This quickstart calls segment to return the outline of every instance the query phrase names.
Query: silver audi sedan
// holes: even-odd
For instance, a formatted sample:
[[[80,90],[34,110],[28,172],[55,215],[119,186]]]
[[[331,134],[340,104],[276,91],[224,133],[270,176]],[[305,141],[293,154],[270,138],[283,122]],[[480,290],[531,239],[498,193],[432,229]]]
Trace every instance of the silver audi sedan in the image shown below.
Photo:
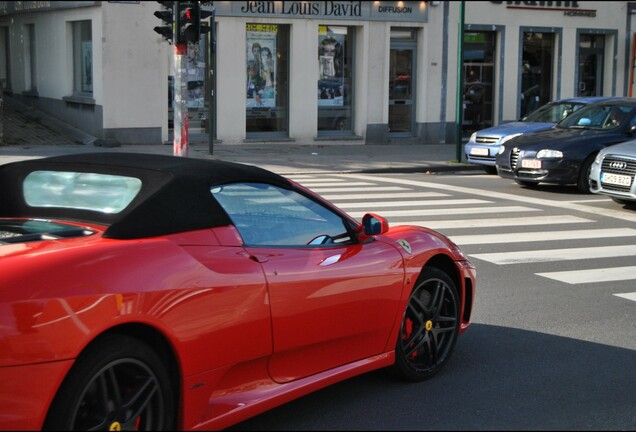
[[[598,153],[591,167],[589,179],[591,193],[606,195],[610,197],[616,202],[620,204],[629,204],[636,205],[636,184],[635,180],[636,172],[636,140],[631,140],[623,143],[610,146],[603,149]]]

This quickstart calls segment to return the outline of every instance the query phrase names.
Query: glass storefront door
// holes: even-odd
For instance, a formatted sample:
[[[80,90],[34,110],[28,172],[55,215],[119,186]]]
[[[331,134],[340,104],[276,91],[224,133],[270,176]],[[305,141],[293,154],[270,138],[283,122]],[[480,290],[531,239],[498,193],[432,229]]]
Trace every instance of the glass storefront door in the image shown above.
[[[415,113],[415,91],[414,87],[416,42],[414,30],[404,29],[392,29],[391,34],[391,41],[389,71],[389,113],[388,126],[390,135],[396,137],[409,137],[414,135]]]
[[[523,53],[521,76],[521,117],[524,117],[552,99],[552,85],[553,69],[554,47],[554,33],[544,33],[524,32],[523,43],[522,49]]]
[[[495,32],[464,32],[463,71],[463,113],[462,134],[466,137],[478,130],[491,127],[493,123],[494,96],[493,91],[495,47]]]
[[[604,42],[604,35],[599,35],[581,34],[579,44],[579,61],[578,68],[579,80],[577,88],[577,96],[601,96],[603,87]]]

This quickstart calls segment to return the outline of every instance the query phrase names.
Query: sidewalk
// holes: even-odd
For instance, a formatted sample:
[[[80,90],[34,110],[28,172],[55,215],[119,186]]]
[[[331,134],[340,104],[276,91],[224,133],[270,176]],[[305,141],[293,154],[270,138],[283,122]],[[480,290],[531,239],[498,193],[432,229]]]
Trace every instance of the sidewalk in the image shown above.
[[[469,164],[455,162],[457,149],[455,144],[405,145],[396,144],[384,145],[366,145],[348,141],[327,141],[308,144],[283,142],[279,143],[252,143],[227,145],[214,143],[212,155],[208,143],[190,143],[188,156],[196,158],[217,159],[255,165],[282,174],[333,172],[429,172],[478,170],[482,168]],[[131,152],[173,155],[173,146],[164,144],[150,145],[122,145],[118,147],[102,147],[96,139],[82,131],[59,121],[43,113],[5,98],[4,113],[4,145],[0,145],[0,164],[30,158],[85,152]]]

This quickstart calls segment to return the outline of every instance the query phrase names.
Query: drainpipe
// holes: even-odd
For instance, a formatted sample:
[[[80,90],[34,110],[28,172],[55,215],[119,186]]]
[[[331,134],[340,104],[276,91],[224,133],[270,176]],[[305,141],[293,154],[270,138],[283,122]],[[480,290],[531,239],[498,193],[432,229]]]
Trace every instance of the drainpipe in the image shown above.
[[[459,13],[458,36],[457,76],[456,107],[456,158],[457,162],[462,162],[462,134],[463,112],[463,53],[464,31],[464,0],[459,1]]]

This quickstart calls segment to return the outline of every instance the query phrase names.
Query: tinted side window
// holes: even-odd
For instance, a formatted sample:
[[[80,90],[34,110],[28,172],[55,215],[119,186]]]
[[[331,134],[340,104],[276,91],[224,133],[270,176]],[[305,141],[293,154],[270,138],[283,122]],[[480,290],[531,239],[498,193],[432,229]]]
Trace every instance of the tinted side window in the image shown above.
[[[238,183],[214,187],[210,190],[214,197],[228,214],[241,235],[245,244],[255,246],[306,246],[311,243],[312,247],[329,244],[347,242],[351,240],[341,217],[318,203],[296,192],[265,184],[251,183]],[[316,237],[321,240],[312,242]]]

